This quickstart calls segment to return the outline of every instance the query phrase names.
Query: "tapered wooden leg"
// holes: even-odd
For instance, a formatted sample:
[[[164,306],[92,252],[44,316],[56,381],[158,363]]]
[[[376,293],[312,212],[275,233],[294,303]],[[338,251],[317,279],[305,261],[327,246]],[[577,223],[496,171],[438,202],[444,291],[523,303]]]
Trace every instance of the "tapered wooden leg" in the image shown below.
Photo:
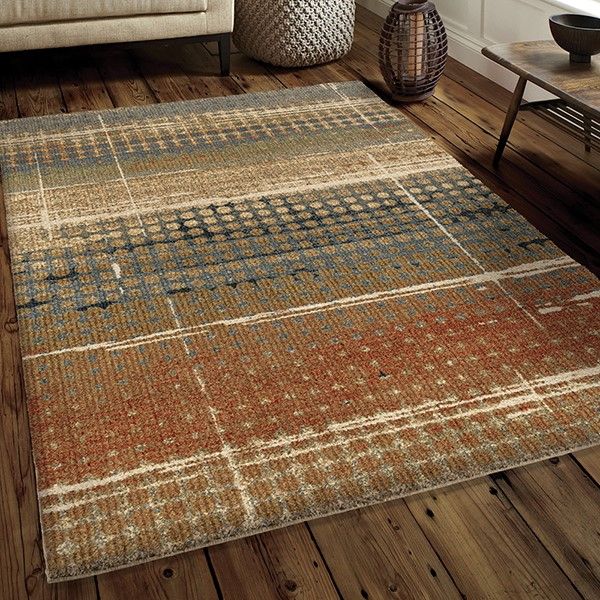
[[[501,158],[509,137],[519,110],[525,89],[527,81],[526,77],[520,77],[514,91],[513,95],[505,120],[493,162],[494,166],[498,165]]]
[[[221,75],[226,76],[230,74],[231,54],[231,34],[227,33],[220,36],[218,43],[219,47],[220,63],[221,71]]]

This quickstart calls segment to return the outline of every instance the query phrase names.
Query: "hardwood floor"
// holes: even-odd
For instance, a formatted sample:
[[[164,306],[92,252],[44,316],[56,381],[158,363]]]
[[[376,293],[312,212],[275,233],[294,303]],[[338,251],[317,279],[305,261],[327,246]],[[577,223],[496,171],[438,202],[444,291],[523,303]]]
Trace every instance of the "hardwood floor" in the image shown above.
[[[5,221],[0,217],[0,385],[2,420],[0,426],[0,599],[122,600],[251,599],[312,598],[316,599],[505,598],[600,598],[600,447],[423,494],[83,580],[49,586],[45,580],[21,369]],[[376,56],[380,18],[359,9],[356,43],[350,54],[338,63],[302,70],[269,69],[237,53],[233,56],[231,77],[219,78],[216,48],[194,45],[142,44],[0,55],[0,119],[5,119],[261,91],[358,78],[383,94]],[[600,273],[600,157],[586,154],[577,142],[531,113],[520,114],[499,169],[492,168],[492,158],[510,93],[452,60],[433,97],[424,103],[398,107],[467,167],[576,259]]]

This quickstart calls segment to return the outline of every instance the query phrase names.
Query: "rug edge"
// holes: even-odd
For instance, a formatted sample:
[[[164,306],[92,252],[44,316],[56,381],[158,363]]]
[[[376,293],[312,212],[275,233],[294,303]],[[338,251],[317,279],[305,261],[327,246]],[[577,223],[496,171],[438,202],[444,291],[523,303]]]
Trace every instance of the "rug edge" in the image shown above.
[[[571,454],[600,446],[600,434],[596,441],[571,449],[535,458],[499,469],[484,472],[442,484],[416,490],[403,494],[394,495],[382,501],[366,502],[349,508],[332,511],[316,517],[300,519],[288,522],[284,525],[266,527],[253,532],[229,537],[210,543],[193,546],[187,549],[159,555],[149,558],[134,561],[125,565],[93,571],[85,574],[66,577],[52,578],[45,564],[45,573],[48,583],[52,584],[79,580],[123,570],[204,549],[274,531],[281,530],[304,523],[308,523],[329,517],[388,503],[433,491],[447,488],[490,476],[495,473],[524,467],[547,461],[553,458],[562,458]],[[44,535],[42,529],[42,545],[45,553]],[[36,496],[39,504],[39,499],[36,488]]]
[[[231,103],[235,104],[236,100],[244,99],[257,96],[279,96],[283,97],[296,95],[304,90],[308,90],[320,88],[331,89],[335,86],[344,86],[357,85],[368,91],[372,96],[385,102],[384,98],[360,79],[352,79],[350,80],[318,83],[307,86],[266,90],[260,90],[249,93],[222,95],[164,102],[156,102],[152,104],[129,106],[116,106],[102,109],[84,110],[72,112],[60,112],[52,114],[26,117],[15,117],[8,119],[0,119],[0,132],[17,124],[38,123],[66,120],[70,120],[83,117],[93,117],[99,114],[116,113],[123,115],[130,113],[143,113],[147,110],[158,107],[168,107],[177,105],[192,106],[200,104],[209,104],[216,101],[222,101],[226,104]]]

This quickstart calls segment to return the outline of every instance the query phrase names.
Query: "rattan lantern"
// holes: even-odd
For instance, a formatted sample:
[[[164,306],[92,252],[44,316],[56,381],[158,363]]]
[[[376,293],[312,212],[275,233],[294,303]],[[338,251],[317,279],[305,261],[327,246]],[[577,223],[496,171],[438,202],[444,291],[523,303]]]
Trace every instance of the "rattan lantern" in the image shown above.
[[[442,21],[433,3],[427,0],[399,0],[392,8],[382,28],[379,50],[379,58],[381,70],[387,84],[391,90],[394,100],[402,102],[412,102],[422,100],[432,95],[435,87],[443,72],[447,58],[447,35]]]

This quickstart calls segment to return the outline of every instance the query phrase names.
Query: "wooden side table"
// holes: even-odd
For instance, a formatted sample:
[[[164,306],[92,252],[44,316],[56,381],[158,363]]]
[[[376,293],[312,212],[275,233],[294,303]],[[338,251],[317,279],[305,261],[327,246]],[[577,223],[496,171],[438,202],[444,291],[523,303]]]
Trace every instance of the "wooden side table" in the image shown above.
[[[483,55],[498,63],[517,74],[519,78],[506,117],[494,159],[494,165],[498,166],[519,110],[528,109],[542,115],[559,127],[578,137],[584,143],[586,151],[600,151],[600,60],[594,56],[589,64],[570,62],[568,53],[562,50],[553,40],[499,44],[487,47],[482,50]],[[528,80],[558,97],[554,100],[524,103],[522,99]]]

